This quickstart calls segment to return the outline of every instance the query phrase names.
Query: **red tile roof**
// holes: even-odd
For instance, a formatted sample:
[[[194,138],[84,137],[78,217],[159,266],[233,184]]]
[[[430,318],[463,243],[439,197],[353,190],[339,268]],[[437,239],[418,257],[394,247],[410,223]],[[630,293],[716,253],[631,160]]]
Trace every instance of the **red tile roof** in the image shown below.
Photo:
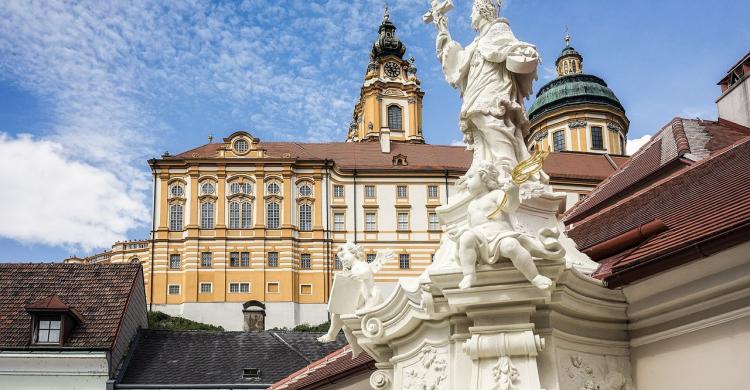
[[[99,349],[110,349],[117,335],[120,321],[137,278],[142,278],[140,264],[0,264],[0,348],[23,348],[30,344],[31,315],[27,311],[28,307],[39,309],[45,306],[56,308],[64,306],[76,312],[82,320],[67,338],[64,347]]]
[[[654,180],[684,169],[694,161],[703,159],[750,134],[750,129],[724,120],[713,121],[676,118],[663,128],[626,163],[615,173],[600,184],[582,201],[578,203],[565,214],[564,220],[566,224],[578,222],[587,216],[632,194]]]
[[[658,219],[666,225],[667,230],[651,236],[633,248],[624,249],[601,261],[601,265],[595,276],[604,280],[612,287],[631,282],[680,264],[742,242],[750,241],[750,137],[746,137],[722,150],[713,150],[710,156],[685,168],[672,173],[666,177],[651,181],[642,189],[571,225],[568,234],[585,250]],[[651,158],[645,153],[640,153],[630,165],[636,165],[641,163],[638,159]]]
[[[423,170],[465,172],[471,163],[473,153],[462,146],[454,146],[400,143],[392,143],[390,153],[382,153],[378,142],[350,143],[308,143],[286,142],[262,142],[257,147],[266,151],[267,158],[281,158],[303,160],[331,160],[340,168],[349,170],[353,169],[364,170],[389,170],[400,171]],[[587,181],[602,181],[628,160],[626,156],[606,156],[602,154],[570,152],[551,153],[545,164],[544,169],[553,179],[575,179]],[[211,143],[167,158],[165,160],[197,159],[216,158],[223,143]],[[406,156],[408,166],[394,166],[393,158],[399,155]]]
[[[286,390],[317,389],[341,379],[363,371],[370,371],[374,370],[374,360],[366,353],[362,353],[352,360],[351,347],[348,345],[321,359],[314,362],[272,385],[268,390]]]

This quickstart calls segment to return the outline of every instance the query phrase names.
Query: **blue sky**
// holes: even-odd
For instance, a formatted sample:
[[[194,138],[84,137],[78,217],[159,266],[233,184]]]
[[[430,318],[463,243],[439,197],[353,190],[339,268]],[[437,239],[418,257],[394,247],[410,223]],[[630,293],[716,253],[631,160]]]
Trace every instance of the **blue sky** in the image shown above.
[[[176,153],[205,143],[210,133],[218,138],[242,128],[265,140],[343,141],[381,17],[384,1],[315,0],[222,2],[190,1],[77,2],[5,0],[0,10],[0,182],[0,261],[54,261],[72,254],[88,255],[120,239],[147,238],[150,221],[150,177],[146,160],[167,150]],[[750,28],[737,0],[696,1],[506,0],[503,11],[518,38],[539,46],[543,60],[536,89],[554,77],[554,61],[564,44],[565,25],[570,28],[573,46],[583,54],[585,71],[603,77],[622,101],[631,120],[630,140],[652,134],[674,116],[716,118],[717,81],[749,48]],[[420,22],[429,0],[391,0],[392,16],[409,57],[414,55],[425,92],[424,131],[429,143],[446,144],[458,141],[457,114],[460,102],[457,94],[444,82],[434,55],[434,28]],[[449,17],[453,38],[467,44],[473,37],[468,18],[471,0],[455,0],[457,8]]]

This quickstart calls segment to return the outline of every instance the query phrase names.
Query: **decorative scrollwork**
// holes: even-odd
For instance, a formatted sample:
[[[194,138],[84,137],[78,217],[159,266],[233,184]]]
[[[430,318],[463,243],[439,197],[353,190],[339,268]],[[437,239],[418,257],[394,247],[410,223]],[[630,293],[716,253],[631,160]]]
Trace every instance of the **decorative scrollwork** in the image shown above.
[[[589,123],[585,120],[575,120],[568,122],[568,124],[569,128],[582,128],[587,126],[588,124]]]
[[[369,338],[378,338],[383,336],[384,330],[383,324],[381,320],[375,317],[369,317],[367,316],[362,319],[362,330],[364,335]]]
[[[377,370],[371,374],[370,379],[370,385],[373,389],[380,390],[384,390],[390,388],[391,382],[391,377],[389,373],[385,371],[381,370]]]

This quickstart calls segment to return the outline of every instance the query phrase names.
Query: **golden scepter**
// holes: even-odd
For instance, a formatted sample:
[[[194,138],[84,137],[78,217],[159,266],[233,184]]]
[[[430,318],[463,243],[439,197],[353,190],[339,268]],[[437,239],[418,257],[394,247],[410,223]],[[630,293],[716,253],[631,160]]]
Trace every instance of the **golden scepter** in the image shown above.
[[[511,175],[512,182],[518,186],[519,186],[527,181],[534,175],[540,172],[543,168],[544,161],[550,153],[549,151],[540,146],[530,158],[521,162],[512,170]],[[488,219],[493,219],[500,215],[508,200],[508,196],[506,192],[497,209],[488,215],[487,216]]]

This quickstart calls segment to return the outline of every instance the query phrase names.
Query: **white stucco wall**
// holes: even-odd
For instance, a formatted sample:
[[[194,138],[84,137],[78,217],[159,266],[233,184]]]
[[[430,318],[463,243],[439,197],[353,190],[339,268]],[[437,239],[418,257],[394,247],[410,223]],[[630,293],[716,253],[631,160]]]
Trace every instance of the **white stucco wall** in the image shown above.
[[[746,77],[739,85],[736,85],[717,101],[719,117],[745,126],[750,126],[750,77]]]
[[[713,326],[676,337],[631,349],[631,358],[636,388],[640,390],[679,389],[684,390],[726,390],[747,389],[749,385],[748,372],[750,365],[750,316]]]
[[[0,355],[0,389],[45,389],[67,389],[86,390],[91,389],[104,390],[109,376],[107,360],[105,352],[12,352],[2,351]]]

